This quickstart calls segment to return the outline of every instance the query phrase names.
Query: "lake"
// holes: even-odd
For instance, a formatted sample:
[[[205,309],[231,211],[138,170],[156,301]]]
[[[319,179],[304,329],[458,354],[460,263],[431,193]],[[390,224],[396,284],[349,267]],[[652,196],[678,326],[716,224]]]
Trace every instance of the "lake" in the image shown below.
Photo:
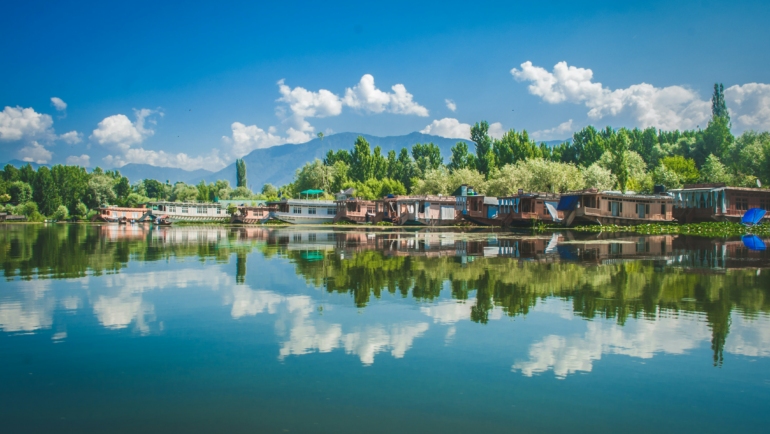
[[[0,289],[0,419],[5,433],[313,432],[356,433],[467,432],[576,433],[682,433],[765,432],[770,424],[770,257],[755,240],[562,232],[541,234],[430,229],[288,228],[207,226],[156,227],[105,225],[12,225],[0,225],[0,257],[3,279]]]

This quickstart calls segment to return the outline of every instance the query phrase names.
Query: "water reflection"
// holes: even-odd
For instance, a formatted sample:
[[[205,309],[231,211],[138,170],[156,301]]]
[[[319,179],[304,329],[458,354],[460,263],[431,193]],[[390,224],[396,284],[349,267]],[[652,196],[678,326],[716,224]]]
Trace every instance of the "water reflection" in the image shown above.
[[[10,334],[52,330],[54,342],[67,342],[66,317],[56,312],[90,313],[105,330],[129,329],[140,335],[163,332],[156,294],[171,288],[187,288],[215,293],[228,312],[232,322],[271,315],[278,345],[277,359],[339,350],[359,358],[363,365],[371,365],[381,352],[399,360],[435,327],[437,336],[450,347],[468,333],[486,333],[484,324],[545,314],[554,327],[532,331],[536,336],[512,362],[511,370],[529,376],[551,371],[558,378],[592,370],[595,363],[608,353],[646,360],[657,354],[682,355],[709,346],[713,365],[722,366],[725,354],[767,358],[770,353],[769,309],[770,257],[766,251],[749,249],[741,239],[718,240],[671,236],[615,236],[566,233],[527,235],[504,232],[381,231],[204,227],[157,228],[109,225],[59,225],[55,226],[5,225],[0,240],[0,256],[6,281],[0,291],[0,329]],[[281,271],[271,266],[281,264],[293,271],[295,282],[279,289],[263,286]],[[571,333],[551,331],[563,322]],[[150,270],[133,267],[144,264],[158,264]],[[508,328],[529,327],[523,323],[512,323]]]

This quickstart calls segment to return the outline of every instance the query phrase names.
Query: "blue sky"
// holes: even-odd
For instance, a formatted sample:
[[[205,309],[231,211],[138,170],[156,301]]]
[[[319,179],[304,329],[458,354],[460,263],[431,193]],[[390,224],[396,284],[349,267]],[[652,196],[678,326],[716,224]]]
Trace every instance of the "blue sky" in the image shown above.
[[[563,139],[584,125],[675,128],[690,128],[707,123],[710,93],[714,82],[723,82],[735,132],[770,129],[770,56],[768,52],[770,8],[761,2],[547,2],[336,2],[264,2],[192,4],[184,2],[76,3],[26,1],[7,4],[0,18],[0,55],[4,60],[0,75],[0,162],[17,158],[46,163],[70,162],[110,168],[131,162],[216,170],[253,149],[290,142],[301,142],[318,134],[351,131],[383,136],[421,131],[449,137],[465,137],[471,123],[487,119],[497,135],[508,129],[526,129],[540,140]]]

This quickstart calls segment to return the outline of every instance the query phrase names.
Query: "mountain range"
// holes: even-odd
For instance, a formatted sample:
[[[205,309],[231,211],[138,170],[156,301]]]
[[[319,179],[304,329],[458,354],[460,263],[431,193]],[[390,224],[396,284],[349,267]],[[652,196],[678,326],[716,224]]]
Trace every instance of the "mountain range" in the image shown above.
[[[433,143],[439,147],[445,163],[449,162],[452,147],[458,142],[465,142],[473,153],[474,143],[469,140],[447,138],[415,132],[407,135],[380,137],[364,134],[346,132],[326,136],[322,139],[316,138],[303,144],[287,144],[255,150],[241,158],[246,162],[248,186],[257,192],[266,182],[278,186],[291,182],[296,171],[306,163],[316,158],[323,159],[329,150],[352,149],[358,136],[364,137],[370,144],[372,150],[377,146],[381,147],[383,156],[392,150],[399,152],[401,148],[410,148],[417,143]],[[236,172],[234,163],[216,172],[201,169],[189,171],[183,169],[132,163],[117,169],[133,183],[143,179],[155,179],[162,182],[167,180],[171,183],[180,182],[195,184],[201,181],[213,182],[220,179],[229,181],[234,187],[236,180]],[[28,163],[18,160],[12,160],[7,163],[19,167]],[[556,146],[564,141],[558,140],[544,142],[550,146]],[[40,165],[32,163],[34,169]]]

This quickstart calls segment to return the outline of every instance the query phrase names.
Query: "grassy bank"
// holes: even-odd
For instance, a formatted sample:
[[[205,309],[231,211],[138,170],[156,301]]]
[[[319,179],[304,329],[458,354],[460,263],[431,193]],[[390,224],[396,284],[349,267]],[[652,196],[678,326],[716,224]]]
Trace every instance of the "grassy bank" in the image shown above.
[[[748,227],[738,223],[722,222],[710,222],[706,223],[680,224],[647,224],[632,226],[625,226],[609,225],[601,226],[597,225],[591,226],[581,226],[570,228],[571,230],[585,232],[631,232],[645,235],[668,234],[674,234],[710,237],[721,237],[738,236],[748,234],[752,234],[763,237],[770,237],[770,224],[766,223],[758,226]]]

